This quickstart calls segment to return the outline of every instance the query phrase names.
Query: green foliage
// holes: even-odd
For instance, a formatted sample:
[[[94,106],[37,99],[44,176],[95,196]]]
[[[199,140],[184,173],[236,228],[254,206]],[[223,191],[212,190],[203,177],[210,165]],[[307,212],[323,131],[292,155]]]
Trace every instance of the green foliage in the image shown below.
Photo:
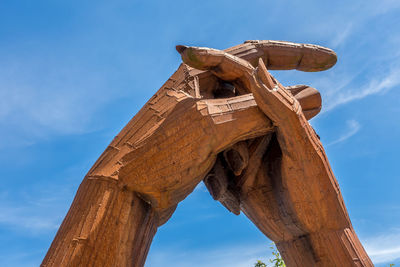
[[[274,264],[272,265],[275,267],[286,267],[286,266],[279,252],[276,248],[275,246],[269,248],[273,249],[272,253],[274,257],[273,259],[270,259],[270,262]]]
[[[272,251],[273,258],[269,260],[271,264],[272,263],[273,264],[272,267],[286,267],[286,266],[281,256],[274,243],[272,243],[270,247]],[[261,261],[257,261],[257,263],[255,263],[254,267],[268,267],[266,264]]]
[[[267,267],[267,265],[261,261],[259,260],[258,260],[254,267]]]

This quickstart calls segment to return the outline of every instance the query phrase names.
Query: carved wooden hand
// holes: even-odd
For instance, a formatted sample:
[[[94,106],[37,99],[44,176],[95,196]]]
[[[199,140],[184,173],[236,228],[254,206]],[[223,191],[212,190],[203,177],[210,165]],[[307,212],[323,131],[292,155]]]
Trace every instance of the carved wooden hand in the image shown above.
[[[252,92],[258,106],[274,124],[276,130],[268,136],[248,142],[239,142],[221,156],[213,170],[205,181],[213,196],[234,213],[238,213],[240,208],[257,226],[260,230],[275,242],[288,266],[373,266],[355,233],[346,210],[339,188],[319,139],[305,117],[300,104],[292,94],[293,88],[286,89],[269,74],[263,60],[259,57],[257,67],[252,66],[249,62],[219,50],[193,47],[182,49],[182,58],[188,65],[201,69],[210,69],[217,76],[240,86],[245,90]]]

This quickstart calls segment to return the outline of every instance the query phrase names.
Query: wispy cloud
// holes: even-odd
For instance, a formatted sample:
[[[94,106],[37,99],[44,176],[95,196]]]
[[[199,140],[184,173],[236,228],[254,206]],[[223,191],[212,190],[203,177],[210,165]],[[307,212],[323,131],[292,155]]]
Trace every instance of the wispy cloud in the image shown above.
[[[37,232],[35,231],[52,230],[57,229],[59,225],[59,218],[52,218],[47,216],[45,217],[41,215],[29,214],[35,209],[31,207],[0,207],[0,223],[9,227],[32,231]]]
[[[325,25],[315,25],[319,29],[326,28],[326,31],[321,31],[322,34],[331,34],[330,47],[333,48],[337,48],[347,42],[353,34],[358,34],[360,29],[363,28],[370,23],[370,20],[396,10],[400,8],[400,2],[396,0],[377,0],[367,1],[363,0],[361,1],[355,1],[348,5],[340,12],[336,13],[330,21],[334,21],[334,25],[330,22],[325,23]],[[369,2],[373,4],[365,4],[365,2]]]
[[[346,122],[347,126],[347,128],[344,134],[343,134],[337,139],[327,144],[326,146],[329,146],[343,142],[353,136],[359,131],[361,126],[360,125],[357,121],[353,120],[350,120]]]
[[[161,266],[168,267],[184,267],[195,264],[200,267],[218,267],[222,266],[239,267],[246,267],[253,266],[257,260],[268,262],[271,257],[267,257],[271,254],[268,244],[228,246],[220,248],[205,248],[189,249],[185,247],[176,246],[163,249],[158,249],[154,252],[150,251],[145,267],[150,267]],[[367,252],[375,264],[392,263],[400,259],[400,230],[395,228],[392,232],[370,238],[363,240],[363,244]]]
[[[150,252],[145,267],[152,267],[161,266],[168,267],[184,267],[192,265],[200,267],[218,267],[222,266],[239,267],[246,267],[253,266],[258,259],[268,263],[267,255],[271,255],[268,244],[250,245],[227,246],[222,248],[197,249],[189,250],[186,248],[180,247],[170,248],[162,251],[160,250],[154,253]]]
[[[25,252],[5,253],[1,255],[0,260],[0,266],[5,267],[34,267],[39,266],[42,259],[44,255],[45,251],[41,250],[32,250],[34,251]]]
[[[150,252],[145,266],[148,267],[162,266],[167,267],[184,267],[195,264],[200,267],[218,267],[222,266],[239,267],[246,267],[253,266],[258,259],[268,263],[270,258],[271,252],[267,243],[265,244],[251,244],[233,245],[217,248],[203,248],[189,249],[186,247],[177,245],[163,249],[150,250]],[[363,244],[368,254],[371,258],[374,264],[388,263],[392,263],[400,259],[400,229],[395,229],[391,232],[363,240]]]
[[[364,243],[365,248],[372,260],[375,264],[392,262],[396,260],[400,259],[400,229],[392,229],[392,231],[387,233],[370,238],[366,239]]]
[[[33,196],[18,197],[18,200],[11,200],[6,193],[2,192],[0,195],[0,227],[15,230],[19,232],[24,231],[28,232],[32,234],[47,232],[56,230],[58,227],[64,215],[66,206],[60,208],[59,201],[65,202],[64,196],[61,196],[60,191],[58,197],[49,195],[32,200]]]
[[[393,11],[400,8],[400,2],[397,0],[385,0],[381,1],[377,1],[376,5],[373,5],[373,9],[371,9],[372,14],[377,15],[382,15],[388,12]]]
[[[0,126],[3,130],[0,135],[0,147],[19,146],[34,143],[39,140],[58,135],[79,134],[98,130],[93,122],[96,118],[95,114],[108,103],[124,95],[123,90],[112,88],[111,75],[104,74],[104,70],[90,66],[80,65],[76,62],[68,62],[60,55],[57,59],[65,65],[53,60],[22,58],[15,56],[7,62],[0,63]]]
[[[374,94],[385,93],[396,87],[400,85],[400,67],[393,69],[386,74],[382,77],[377,79],[371,79],[364,88],[359,88],[348,90],[343,90],[344,86],[343,86],[336,90],[334,94],[331,94],[329,98],[326,102],[326,104],[324,108],[324,112],[330,111],[340,105],[346,104],[350,102],[364,98]]]
[[[332,48],[336,48],[341,45],[344,45],[346,41],[351,34],[353,30],[353,24],[349,24],[345,25],[344,29],[342,29],[336,33],[336,35],[332,40],[330,46]]]

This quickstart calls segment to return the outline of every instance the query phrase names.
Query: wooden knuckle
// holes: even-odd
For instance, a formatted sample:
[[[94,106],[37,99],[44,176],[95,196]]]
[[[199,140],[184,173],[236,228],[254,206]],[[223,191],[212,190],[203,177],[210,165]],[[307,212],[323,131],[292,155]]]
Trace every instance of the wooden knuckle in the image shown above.
[[[204,180],[204,182],[207,188],[214,200],[219,200],[227,190],[228,186],[228,175],[227,171],[218,158],[213,168]]]
[[[240,206],[240,202],[239,193],[238,195],[236,191],[233,191],[229,190],[225,192],[220,200],[219,200],[221,204],[231,212],[235,214],[235,215],[239,215],[241,207]]]
[[[249,153],[247,143],[243,141],[242,141],[233,145],[230,149],[226,150],[223,152],[224,158],[232,172],[237,176],[241,175],[242,171],[248,166],[249,160]]]
[[[240,197],[238,192],[232,188],[230,184],[234,182],[230,180],[230,175],[233,179],[233,177],[229,170],[225,166],[222,159],[218,157],[216,162],[213,168],[203,181],[214,200],[218,200],[221,204],[231,212],[237,215],[241,214],[240,213]]]

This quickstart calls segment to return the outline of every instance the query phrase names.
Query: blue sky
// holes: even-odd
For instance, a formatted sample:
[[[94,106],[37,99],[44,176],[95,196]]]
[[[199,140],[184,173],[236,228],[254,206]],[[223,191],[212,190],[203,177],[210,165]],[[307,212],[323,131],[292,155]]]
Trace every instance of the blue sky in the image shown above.
[[[0,4],[0,207],[0,266],[39,266],[64,216],[83,177],[111,140],[178,67],[181,59],[175,49],[176,44],[203,46],[223,49],[250,39],[267,39],[319,44],[334,49],[339,57],[337,65],[329,71],[318,73],[304,73],[293,71],[272,73],[285,85],[308,84],[320,90],[323,98],[323,111],[311,122],[321,138],[340,186],[355,229],[377,266],[387,266],[388,262],[400,264],[400,177],[399,173],[400,129],[400,2],[396,0],[280,1],[169,1],[56,1],[2,0]],[[269,242],[243,215],[233,216],[211,197],[201,184],[178,208],[172,219],[160,228],[151,248],[146,267],[220,266],[241,267],[252,266],[256,259],[267,259],[270,254]]]

